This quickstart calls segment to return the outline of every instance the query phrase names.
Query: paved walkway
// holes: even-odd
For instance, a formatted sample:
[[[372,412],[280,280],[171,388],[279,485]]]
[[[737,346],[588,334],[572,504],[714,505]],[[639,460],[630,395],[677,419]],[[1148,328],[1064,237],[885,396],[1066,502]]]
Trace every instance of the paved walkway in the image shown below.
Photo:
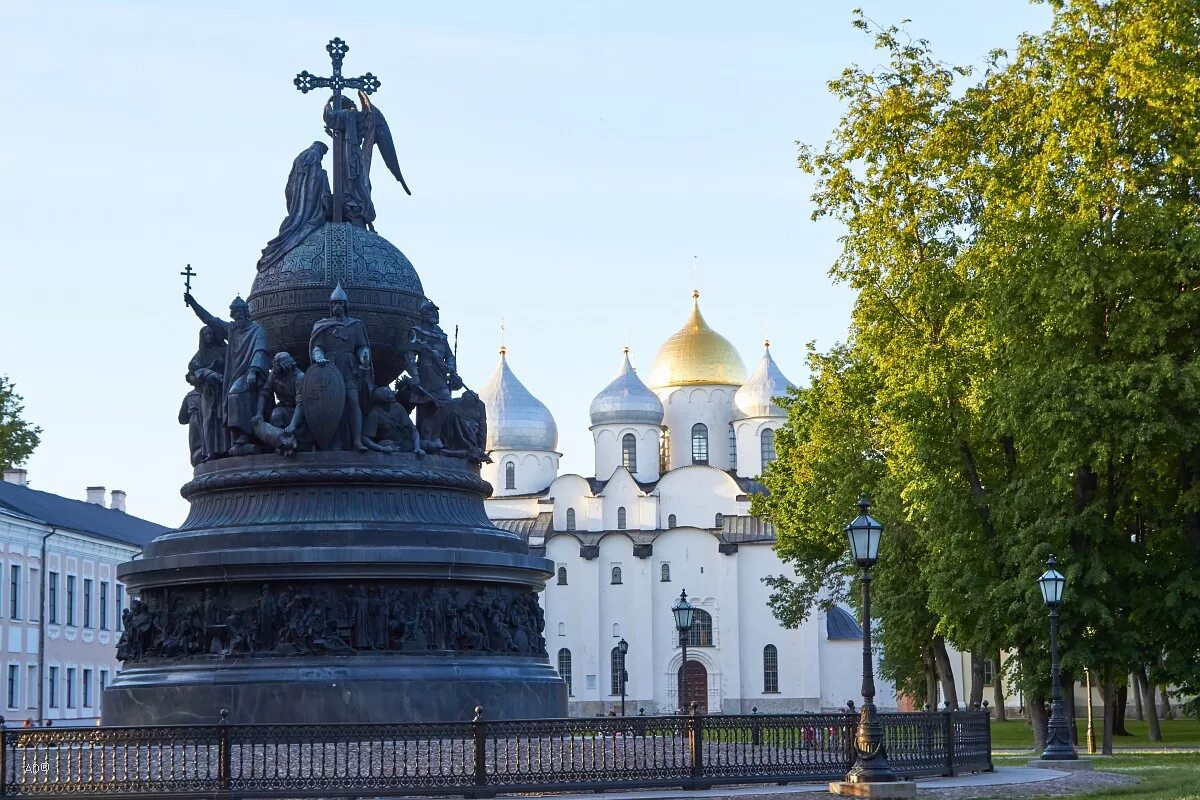
[[[1127,776],[1101,772],[1073,773],[1055,770],[1023,767],[997,767],[995,772],[964,775],[951,778],[923,778],[916,781],[919,797],[937,798],[941,800],[977,800],[981,798],[1025,798],[1066,796],[1133,782],[1138,779]],[[834,796],[828,793],[826,783],[812,784],[724,786],[702,791],[666,789],[537,795],[561,800],[711,800],[715,798],[736,798],[740,800],[785,800],[790,797],[811,800]]]
[[[1159,744],[1161,745],[1129,746],[1114,746],[1114,755],[1127,754],[1159,754],[1182,753],[1200,753],[1200,746],[1194,745],[1181,745]],[[1024,756],[1033,757],[1037,754],[1032,748],[993,748],[992,752],[994,756]],[[1080,757],[1088,757],[1098,756],[1101,754],[1088,754],[1085,748],[1077,748]]]

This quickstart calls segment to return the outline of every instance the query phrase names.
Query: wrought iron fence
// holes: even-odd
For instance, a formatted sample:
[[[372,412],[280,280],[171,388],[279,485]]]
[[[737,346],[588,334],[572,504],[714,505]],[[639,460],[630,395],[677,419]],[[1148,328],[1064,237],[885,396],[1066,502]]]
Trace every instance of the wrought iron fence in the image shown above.
[[[346,725],[234,725],[223,721],[218,725],[25,729],[3,729],[0,750],[0,798],[71,796],[144,798],[255,797],[375,797],[400,793],[489,797],[505,792],[670,786],[698,789],[718,784],[831,780],[843,776],[855,761],[856,714],[702,715],[694,711],[689,715],[487,721],[480,712],[471,722]],[[888,755],[896,773],[909,777],[992,770],[988,712],[975,710],[882,714]]]

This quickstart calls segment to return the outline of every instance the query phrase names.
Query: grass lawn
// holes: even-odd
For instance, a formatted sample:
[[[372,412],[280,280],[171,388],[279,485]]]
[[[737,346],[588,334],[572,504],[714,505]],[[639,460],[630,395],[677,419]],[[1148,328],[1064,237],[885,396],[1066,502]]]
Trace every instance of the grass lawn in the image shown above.
[[[1129,774],[1140,777],[1141,783],[1107,789],[1101,792],[1073,796],[1072,800],[1082,800],[1086,798],[1129,798],[1133,800],[1195,800],[1200,797],[1200,754],[1184,753],[1180,754],[1130,754],[1107,757],[1095,757],[1095,769],[1103,771]],[[1020,757],[996,757],[995,762],[999,765],[1013,765],[1022,764],[1029,759]]]
[[[1139,747],[1200,746],[1200,720],[1188,719],[1163,721],[1161,725],[1163,742],[1149,742],[1147,735],[1147,724],[1143,721],[1128,719],[1125,726],[1133,736],[1114,736],[1114,748]],[[1005,722],[993,722],[991,727],[992,735],[993,748],[1032,748],[1033,741],[1032,730],[1024,720],[1018,719]],[[1086,746],[1086,720],[1076,720],[1081,752]],[[1097,717],[1094,721],[1094,736],[1099,750],[1102,737],[1102,720]]]

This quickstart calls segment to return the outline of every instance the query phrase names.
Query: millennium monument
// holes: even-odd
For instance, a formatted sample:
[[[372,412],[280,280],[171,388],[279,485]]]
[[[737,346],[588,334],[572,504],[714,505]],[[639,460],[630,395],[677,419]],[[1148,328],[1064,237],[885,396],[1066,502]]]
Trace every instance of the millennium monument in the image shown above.
[[[566,716],[566,686],[548,662],[537,593],[551,573],[550,561],[530,556],[523,540],[490,524],[483,507],[492,487],[479,477],[486,439],[485,406],[458,376],[455,353],[412,265],[399,249],[375,232],[370,173],[375,152],[407,192],[383,112],[368,99],[381,85],[376,76],[343,77],[346,43],[336,38],[326,47],[333,64],[330,78],[300,72],[294,82],[299,91],[331,90],[322,115],[328,141],[316,141],[295,158],[285,189],[287,216],[260,256],[249,296],[232,300],[227,320],[207,310],[191,295],[192,268],[186,268],[185,302],[203,324],[185,376],[191,387],[178,414],[186,427],[194,477],[181,490],[191,509],[181,528],[160,537],[117,573],[132,595],[117,653],[124,669],[104,693],[104,723],[120,725],[213,723],[225,709],[231,723],[379,722],[468,719],[477,704],[493,719]]]

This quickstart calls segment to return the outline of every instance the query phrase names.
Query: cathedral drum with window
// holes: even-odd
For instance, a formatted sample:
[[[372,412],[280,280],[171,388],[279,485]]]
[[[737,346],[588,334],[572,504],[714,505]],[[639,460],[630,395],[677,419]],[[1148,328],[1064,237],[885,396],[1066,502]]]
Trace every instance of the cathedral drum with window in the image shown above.
[[[670,713],[696,702],[707,713],[791,712],[841,709],[860,694],[861,630],[845,608],[815,613],[797,629],[783,629],[770,613],[764,576],[790,572],[775,554],[773,526],[749,514],[751,494],[766,491],[757,478],[775,457],[775,433],[787,420],[780,403],[791,385],[775,363],[768,343],[749,377],[737,349],[704,320],[696,292],[686,324],[662,345],[644,381],[625,348],[614,379],[593,398],[590,409],[594,475],[558,474],[557,427],[548,409],[513,374],[506,351],[481,395],[488,408],[490,463],[483,474],[496,489],[486,506],[494,524],[525,537],[531,550],[554,561],[557,575],[540,597],[546,614],[547,648],[569,690],[569,708],[573,715],[606,714],[620,708],[618,641],[627,640],[625,695],[630,713]],[[671,609],[683,589],[697,610],[686,639],[688,664],[684,664]],[[879,706],[895,706],[892,688],[880,680]]]

